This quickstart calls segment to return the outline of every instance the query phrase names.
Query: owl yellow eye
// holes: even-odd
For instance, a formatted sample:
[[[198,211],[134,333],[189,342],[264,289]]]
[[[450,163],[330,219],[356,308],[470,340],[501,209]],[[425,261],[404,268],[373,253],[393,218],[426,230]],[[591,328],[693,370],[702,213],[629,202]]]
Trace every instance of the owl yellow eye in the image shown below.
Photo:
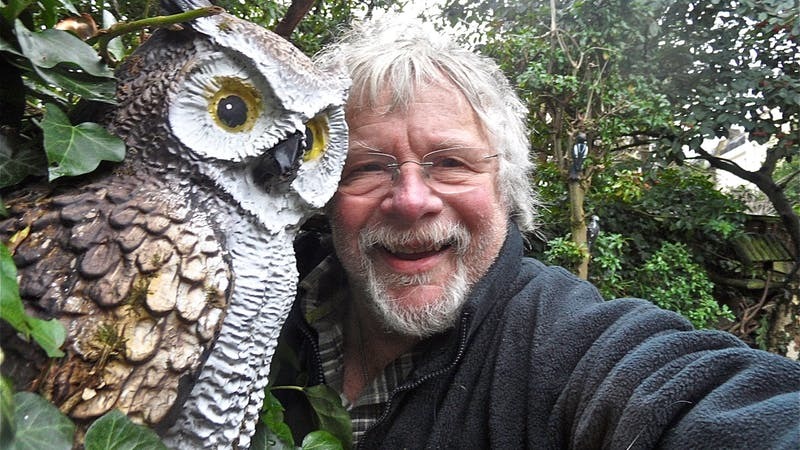
[[[305,149],[305,153],[303,157],[304,161],[309,161],[317,159],[324,153],[329,141],[329,136],[328,123],[325,116],[319,115],[310,120],[306,125]]]
[[[210,99],[208,109],[216,124],[226,130],[233,132],[243,132],[250,131],[261,112],[261,97],[253,86],[238,78],[228,77],[216,77],[214,81],[215,89]]]

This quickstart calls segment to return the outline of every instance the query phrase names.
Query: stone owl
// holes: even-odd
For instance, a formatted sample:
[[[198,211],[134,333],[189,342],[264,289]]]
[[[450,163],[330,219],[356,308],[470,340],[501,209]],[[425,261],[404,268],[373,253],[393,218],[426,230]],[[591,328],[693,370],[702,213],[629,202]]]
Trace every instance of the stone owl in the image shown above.
[[[39,391],[80,424],[86,425],[114,407],[157,430],[171,448],[248,448],[263,400],[269,366],[283,320],[293,300],[297,278],[293,242],[301,225],[333,196],[348,146],[343,107],[349,82],[344,74],[321,71],[287,41],[258,26],[223,13],[185,23],[182,30],[158,30],[118,68],[117,104],[108,117],[108,129],[126,141],[127,159],[108,171],[75,182],[23,188],[3,196],[11,216],[0,224],[0,237],[18,239],[12,252],[19,271],[20,293],[31,315],[61,320],[67,331],[63,358],[51,362],[6,329],[3,335],[4,374],[10,374],[19,388]],[[170,13],[211,5],[198,0],[165,3]]]

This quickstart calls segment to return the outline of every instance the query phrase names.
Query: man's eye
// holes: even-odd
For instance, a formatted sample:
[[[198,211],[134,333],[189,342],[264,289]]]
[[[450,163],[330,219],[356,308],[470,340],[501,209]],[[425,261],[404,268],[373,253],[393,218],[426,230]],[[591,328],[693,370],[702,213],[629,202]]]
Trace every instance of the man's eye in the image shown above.
[[[364,163],[353,168],[352,173],[361,173],[380,172],[385,169],[385,165],[377,163]]]
[[[432,161],[434,167],[441,168],[456,168],[463,167],[466,165],[464,161],[457,158],[451,157],[443,157],[441,158],[437,158]]]

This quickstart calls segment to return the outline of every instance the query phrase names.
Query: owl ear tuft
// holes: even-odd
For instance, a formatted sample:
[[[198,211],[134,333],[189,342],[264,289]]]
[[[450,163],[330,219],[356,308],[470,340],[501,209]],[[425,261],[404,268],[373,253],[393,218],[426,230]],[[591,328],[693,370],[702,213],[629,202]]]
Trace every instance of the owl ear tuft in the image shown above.
[[[211,2],[207,0],[161,0],[161,7],[164,12],[170,14],[175,14],[205,7],[213,6]]]

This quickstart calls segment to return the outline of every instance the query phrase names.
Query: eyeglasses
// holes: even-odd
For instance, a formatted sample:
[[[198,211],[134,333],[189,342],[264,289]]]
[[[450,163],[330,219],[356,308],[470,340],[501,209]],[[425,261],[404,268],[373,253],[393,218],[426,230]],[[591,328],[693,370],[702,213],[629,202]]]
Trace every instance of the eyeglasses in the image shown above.
[[[346,161],[339,187],[339,191],[346,194],[373,197],[382,197],[390,191],[398,177],[402,166],[409,163],[416,164],[422,168],[424,177],[428,186],[435,191],[442,194],[452,194],[461,193],[474,189],[482,184],[482,179],[478,175],[488,173],[491,169],[492,159],[498,157],[498,154],[487,155],[486,149],[461,147],[433,151],[423,156],[419,162],[411,160],[400,162],[392,155],[372,151],[350,154]]]

